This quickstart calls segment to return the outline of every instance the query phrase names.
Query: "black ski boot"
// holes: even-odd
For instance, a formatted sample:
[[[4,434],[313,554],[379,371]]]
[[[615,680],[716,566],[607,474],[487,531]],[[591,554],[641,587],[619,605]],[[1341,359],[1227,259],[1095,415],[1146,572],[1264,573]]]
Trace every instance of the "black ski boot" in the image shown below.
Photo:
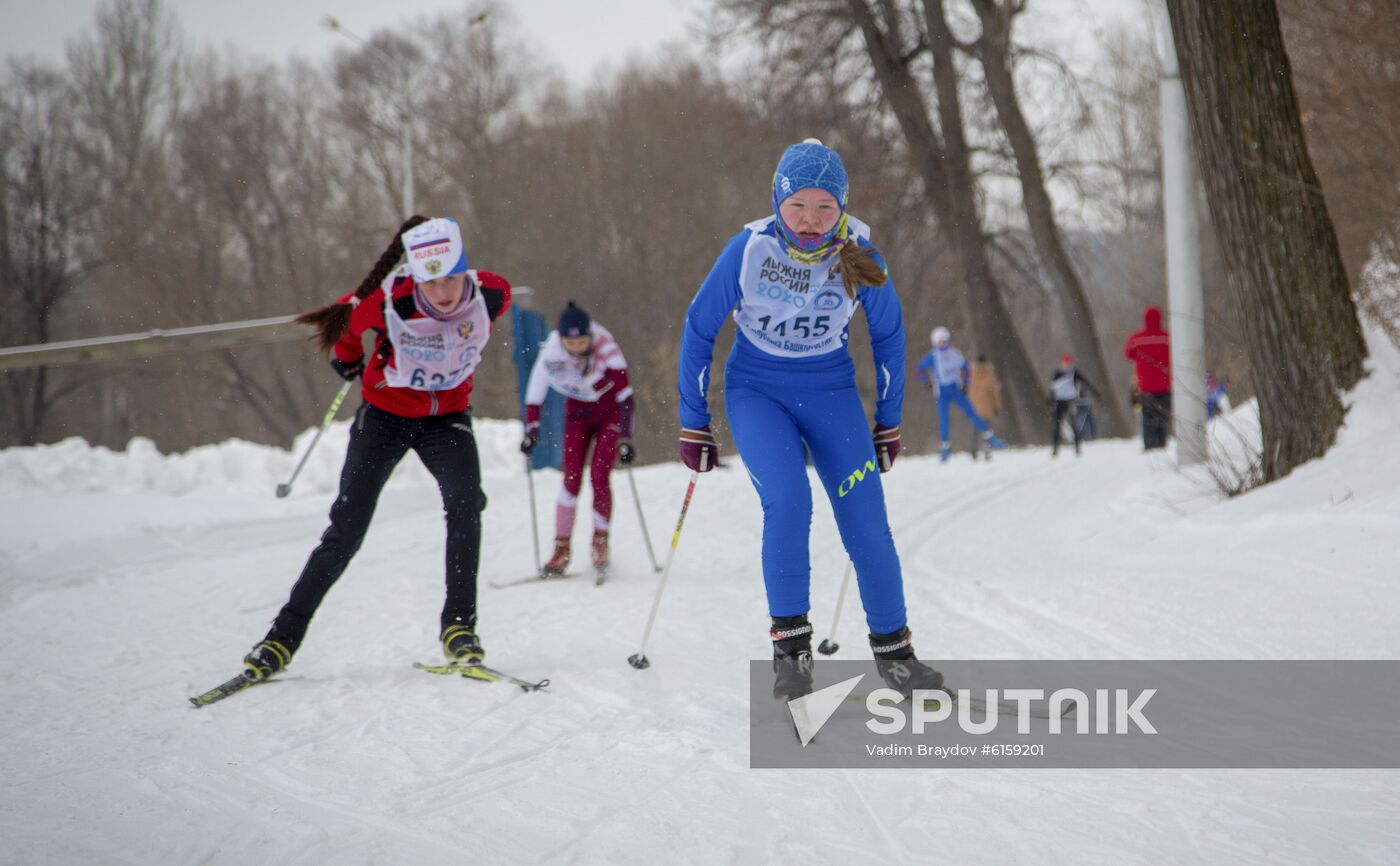
[[[944,678],[942,674],[917,659],[912,646],[910,631],[907,626],[892,634],[870,634],[869,637],[879,673],[889,687],[898,691],[907,697],[915,690],[921,689],[930,690],[944,689]]]
[[[480,665],[484,660],[485,654],[479,639],[474,630],[474,625],[471,626],[459,623],[454,623],[444,628],[441,637],[444,655],[450,661],[470,665]]]
[[[245,676],[253,680],[263,680],[283,671],[290,662],[294,651],[281,641],[270,639],[265,639],[256,645],[244,659]]]
[[[811,638],[813,630],[806,615],[792,617],[773,617],[770,635],[773,642],[775,681],[773,691],[774,698],[787,700],[812,693],[813,688]]]

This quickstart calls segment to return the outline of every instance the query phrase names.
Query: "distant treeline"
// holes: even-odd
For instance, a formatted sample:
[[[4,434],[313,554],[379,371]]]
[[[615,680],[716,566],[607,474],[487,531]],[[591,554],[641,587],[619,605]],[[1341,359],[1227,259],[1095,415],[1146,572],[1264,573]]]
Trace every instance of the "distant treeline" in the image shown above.
[[[911,372],[934,324],[949,325],[964,353],[1000,355],[1002,346],[975,345],[948,233],[928,207],[921,174],[871,83],[844,63],[782,80],[782,63],[726,78],[715,65],[674,57],[623,70],[587,90],[573,90],[538,63],[505,12],[473,25],[478,8],[371,36],[323,65],[264,63],[232,55],[195,53],[160,0],[116,0],[101,9],[90,33],[72,45],[64,66],[11,61],[0,89],[0,346],[291,314],[325,303],[357,285],[402,219],[401,129],[411,129],[416,211],[459,218],[473,264],[535,290],[522,300],[552,319],[568,299],[576,300],[613,331],[631,362],[639,403],[638,442],[642,460],[673,459],[675,357],[685,308],[727,238],[768,211],[770,174],[784,144],[817,135],[843,153],[851,175],[851,211],[872,225],[904,302]],[[338,381],[308,344],[276,344],[127,363],[0,374],[0,447],[77,436],[115,448],[139,434],[170,451],[234,437],[281,445],[318,420]],[[1083,121],[1041,129],[1047,170],[1098,228],[1064,231],[1111,363],[1146,304],[1164,302],[1155,117],[1156,68],[1144,38],[1119,34],[1103,79],[1078,90]],[[1069,339],[1063,311],[1027,232],[1005,213],[1006,177],[1015,173],[976,76],[966,69],[968,132],[982,189],[983,235],[1027,356],[1047,372]],[[476,413],[511,418],[519,411],[506,325],[476,375]],[[1209,359],[1247,388],[1213,262],[1207,262]],[[917,452],[932,444],[932,405],[912,386],[906,399],[905,440]],[[864,334],[852,332],[864,388],[874,388]],[[1118,364],[1105,385],[1121,396],[1129,388],[1128,369]],[[731,10],[716,19],[736,29],[745,19]]]

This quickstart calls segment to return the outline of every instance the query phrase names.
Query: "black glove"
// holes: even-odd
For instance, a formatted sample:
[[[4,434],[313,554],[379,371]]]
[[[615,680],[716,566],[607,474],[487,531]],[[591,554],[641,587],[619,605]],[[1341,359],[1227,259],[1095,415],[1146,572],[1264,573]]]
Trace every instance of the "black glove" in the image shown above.
[[[357,378],[363,373],[365,366],[363,358],[349,362],[343,361],[332,355],[329,362],[337,374],[343,379],[347,381],[352,381]]]
[[[540,424],[537,422],[525,425],[525,433],[520,445],[520,449],[522,453],[527,455],[531,454],[540,441]]]
[[[618,457],[620,462],[625,465],[631,465],[635,459],[636,453],[633,444],[629,441],[622,441],[618,447]]]

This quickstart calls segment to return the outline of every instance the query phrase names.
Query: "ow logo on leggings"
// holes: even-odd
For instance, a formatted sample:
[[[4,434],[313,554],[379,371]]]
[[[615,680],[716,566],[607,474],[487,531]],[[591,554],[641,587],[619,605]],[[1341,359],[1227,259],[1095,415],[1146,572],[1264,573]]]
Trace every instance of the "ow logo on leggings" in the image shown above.
[[[858,468],[847,477],[838,487],[838,497],[843,497],[853,490],[856,484],[864,480],[867,474],[878,471],[877,466],[873,459],[868,459],[862,467]]]

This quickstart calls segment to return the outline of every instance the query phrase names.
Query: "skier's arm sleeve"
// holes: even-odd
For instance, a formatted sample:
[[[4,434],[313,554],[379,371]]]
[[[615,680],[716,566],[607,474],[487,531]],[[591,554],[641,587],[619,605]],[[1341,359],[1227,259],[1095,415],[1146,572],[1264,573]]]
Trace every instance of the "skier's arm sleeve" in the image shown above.
[[[732,238],[726,246],[698,290],[687,311],[681,342],[677,377],[679,422],[683,428],[698,429],[710,424],[707,395],[715,339],[727,316],[741,298],[740,269],[749,234],[747,230]]]
[[[509,309],[512,298],[512,291],[510,283],[503,276],[487,271],[477,271],[477,277],[483,298],[486,304],[489,319],[494,322]]]
[[[886,281],[881,287],[863,287],[857,298],[864,310],[871,339],[876,378],[876,397],[875,422],[880,426],[897,427],[901,424],[905,379],[905,332],[901,304],[883,258],[876,253],[874,258],[886,271]]]
[[[607,386],[597,388],[601,391],[607,391],[607,397],[618,403],[622,403],[632,397],[634,392],[626,369],[622,368],[609,369],[604,378],[611,383]]]
[[[353,362],[364,358],[364,353],[361,338],[366,330],[376,329],[382,332],[386,329],[383,318],[384,288],[377,288],[353,307],[345,332],[333,346],[333,351],[336,358],[343,362]],[[348,297],[343,302],[349,303]]]
[[[603,345],[598,346],[594,356],[595,361],[608,370],[626,370],[627,364],[622,352],[615,340],[608,339]]]
[[[1095,399],[1102,399],[1100,390],[1088,379],[1081,374],[1076,369],[1076,378],[1081,385],[1088,390]]]
[[[530,407],[536,407],[536,412],[548,396],[549,384],[544,363],[542,350],[537,356],[528,381],[525,397],[527,413]]]
[[[611,399],[615,401],[620,433],[622,438],[627,439],[631,438],[633,434],[633,419],[635,407],[634,391],[629,382],[627,371],[623,369],[609,370],[608,376],[615,380],[615,385],[602,399]]]

